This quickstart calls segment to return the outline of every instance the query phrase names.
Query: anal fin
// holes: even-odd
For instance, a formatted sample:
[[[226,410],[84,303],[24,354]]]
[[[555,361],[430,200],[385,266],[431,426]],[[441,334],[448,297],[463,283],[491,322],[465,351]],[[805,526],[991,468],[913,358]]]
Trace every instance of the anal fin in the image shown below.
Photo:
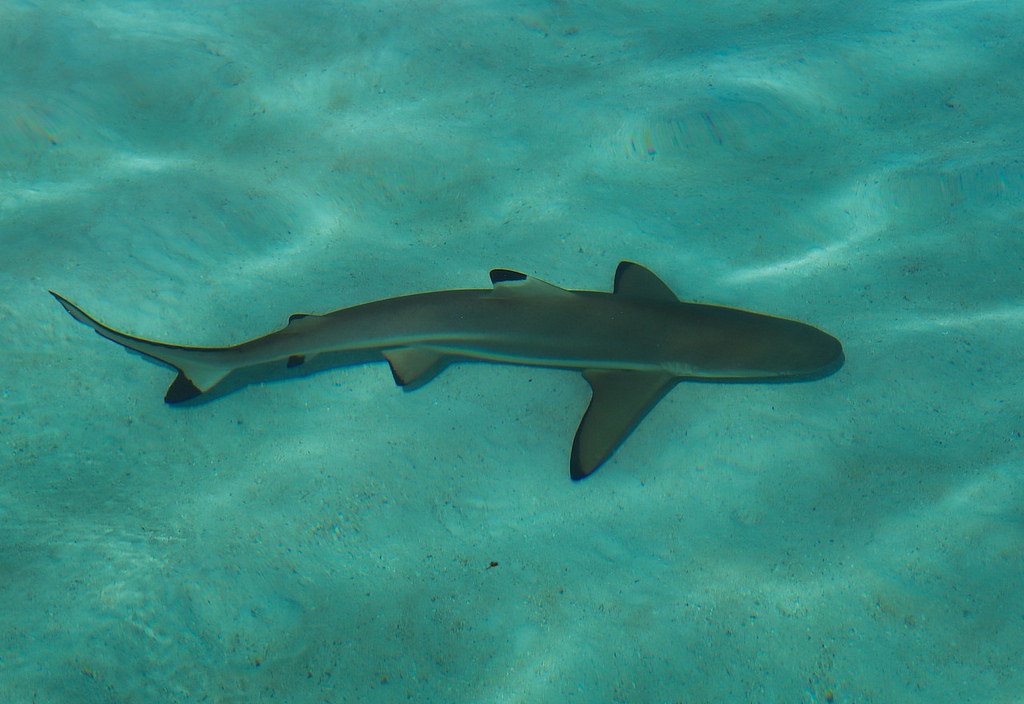
[[[591,402],[581,421],[574,440],[570,463],[570,474],[573,481],[585,478],[607,460],[643,419],[647,414],[676,383],[677,379],[666,372],[646,371],[586,370],[582,373],[593,389]]]

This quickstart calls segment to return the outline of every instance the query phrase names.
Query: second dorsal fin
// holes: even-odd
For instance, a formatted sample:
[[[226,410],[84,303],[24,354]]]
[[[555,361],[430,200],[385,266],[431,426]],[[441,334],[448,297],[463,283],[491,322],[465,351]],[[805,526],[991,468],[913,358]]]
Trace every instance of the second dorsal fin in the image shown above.
[[[515,271],[504,269],[494,269],[489,273],[495,291],[504,294],[531,296],[571,295],[572,292],[540,279]]]

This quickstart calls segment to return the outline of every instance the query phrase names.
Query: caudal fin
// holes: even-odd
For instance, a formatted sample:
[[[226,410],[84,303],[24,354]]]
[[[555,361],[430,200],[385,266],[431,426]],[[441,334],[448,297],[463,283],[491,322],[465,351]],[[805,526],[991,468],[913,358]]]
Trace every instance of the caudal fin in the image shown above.
[[[225,362],[224,355],[232,348],[193,347],[170,345],[127,335],[104,325],[87,314],[81,309],[57,293],[49,291],[74,319],[92,328],[96,333],[129,349],[169,365],[178,371],[178,375],[167,391],[165,398],[166,403],[179,403],[192,399],[211,388],[234,370],[234,366]]]

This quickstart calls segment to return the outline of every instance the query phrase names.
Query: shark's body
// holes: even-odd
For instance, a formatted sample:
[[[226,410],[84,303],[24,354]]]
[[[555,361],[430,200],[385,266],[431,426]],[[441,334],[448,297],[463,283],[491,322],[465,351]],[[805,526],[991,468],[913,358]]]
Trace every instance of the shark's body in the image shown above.
[[[593,397],[575,436],[570,465],[572,479],[585,478],[605,461],[661,398],[679,381],[794,381],[821,378],[839,369],[844,359],[840,341],[814,327],[794,321],[718,306],[681,302],[655,274],[637,264],[622,261],[617,270],[613,292],[570,291],[507,269],[491,271],[493,288],[438,291],[376,301],[321,315],[293,315],[284,329],[232,347],[212,348],[176,346],[132,337],[105,326],[56,293],[51,292],[72,316],[108,339],[174,367],[179,372],[164,398],[169,403],[184,402],[206,393],[236,370],[278,364],[293,368],[324,356],[335,366],[387,359],[397,384],[412,389],[429,381],[452,361],[471,360],[580,370],[593,388]]]

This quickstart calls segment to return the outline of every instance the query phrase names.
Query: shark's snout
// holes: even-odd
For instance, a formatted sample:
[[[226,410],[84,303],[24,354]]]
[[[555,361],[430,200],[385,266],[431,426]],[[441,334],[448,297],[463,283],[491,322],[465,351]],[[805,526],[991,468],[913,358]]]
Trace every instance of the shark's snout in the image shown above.
[[[830,339],[825,346],[823,356],[823,362],[820,367],[817,375],[813,378],[824,378],[838,371],[845,364],[845,353],[839,340],[829,335],[821,333]]]
[[[801,324],[803,328],[803,336],[799,346],[791,351],[791,357],[787,362],[793,373],[793,377],[805,380],[821,379],[834,373],[842,367],[845,361],[845,355],[840,341],[834,337],[812,326]]]

